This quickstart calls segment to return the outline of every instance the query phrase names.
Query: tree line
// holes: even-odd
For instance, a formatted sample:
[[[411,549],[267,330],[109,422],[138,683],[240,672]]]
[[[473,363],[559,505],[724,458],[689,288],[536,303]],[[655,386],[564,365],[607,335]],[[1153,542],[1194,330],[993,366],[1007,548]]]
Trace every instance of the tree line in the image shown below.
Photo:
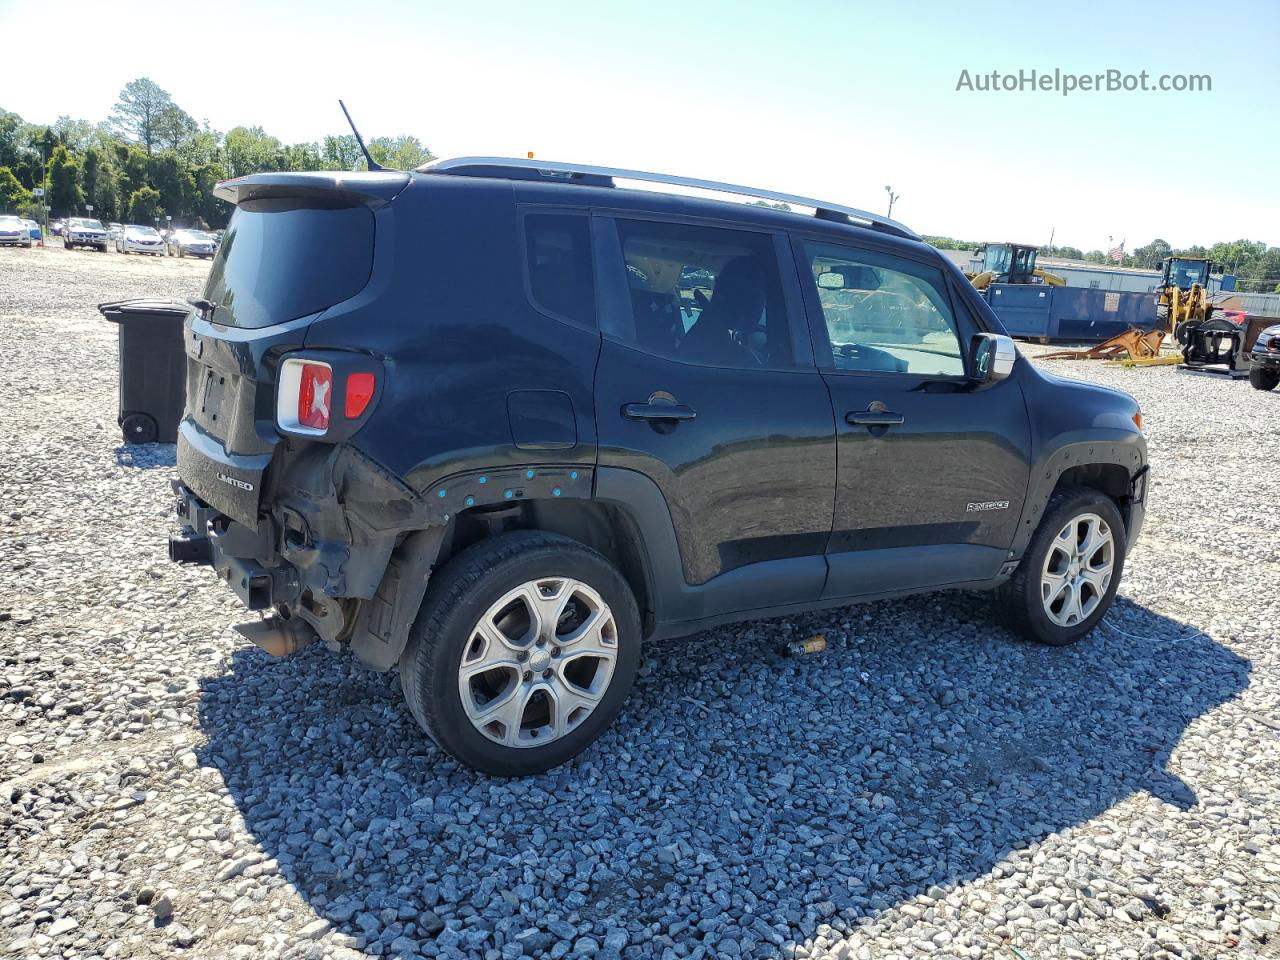
[[[1223,272],[1237,276],[1237,289],[1247,292],[1280,292],[1280,247],[1269,247],[1266,243],[1244,239],[1216,243],[1210,246],[1195,245],[1175,250],[1167,241],[1157,238],[1150,243],[1125,253],[1120,263],[1114,263],[1101,248],[1084,252],[1072,246],[1045,246],[1040,248],[1040,255],[1083,261],[1103,265],[1145,269],[1158,269],[1165,257],[1180,256],[1209,259],[1221,265]],[[939,249],[962,250],[975,250],[983,244],[960,241],[947,236],[925,235],[922,239]]]
[[[285,144],[259,127],[238,126],[224,133],[196,121],[153,81],[143,76],[125,85],[110,116],[98,125],[64,116],[51,125],[32,124],[0,107],[0,213],[13,213],[40,220],[47,202],[51,218],[89,214],[101,220],[149,224],[167,215],[177,224],[215,228],[226,225],[232,208],[213,196],[213,187],[222,180],[265,171],[362,170],[367,166],[354,136],[326,136],[322,141]],[[368,140],[369,151],[377,163],[408,171],[435,157],[415,136],[402,135]],[[36,188],[47,189],[45,198],[33,196]]]

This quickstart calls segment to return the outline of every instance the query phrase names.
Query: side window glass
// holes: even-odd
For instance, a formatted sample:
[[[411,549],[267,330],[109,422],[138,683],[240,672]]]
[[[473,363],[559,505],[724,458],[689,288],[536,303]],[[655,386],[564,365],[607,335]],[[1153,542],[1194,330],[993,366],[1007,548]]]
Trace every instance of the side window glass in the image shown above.
[[[793,361],[788,324],[773,241],[770,235],[682,224],[627,220],[617,220],[633,316],[634,344],[646,351],[683,362],[724,367],[775,368],[792,366]]]
[[[833,244],[805,242],[805,252],[822,309],[836,370],[959,377],[966,373],[957,323],[946,296],[942,272],[892,257]]]
[[[589,326],[595,326],[594,285],[592,267],[589,221],[586,215],[533,213],[525,217],[526,248],[530,291],[535,306],[553,316]]]

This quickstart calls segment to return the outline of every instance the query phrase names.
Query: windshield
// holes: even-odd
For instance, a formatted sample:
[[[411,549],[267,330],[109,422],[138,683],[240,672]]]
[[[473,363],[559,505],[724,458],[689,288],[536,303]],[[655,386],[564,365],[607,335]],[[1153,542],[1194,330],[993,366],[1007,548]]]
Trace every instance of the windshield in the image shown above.
[[[1206,285],[1206,272],[1207,263],[1203,261],[1191,261],[1175,259],[1172,264],[1172,282],[1181,289],[1188,289],[1194,284]]]
[[[193,241],[206,242],[211,241],[212,238],[209,235],[199,231],[189,230],[176,232],[180,238]]]
[[[95,219],[73,218],[67,222],[72,227],[78,229],[90,229],[103,230],[101,222]]]
[[[141,226],[130,226],[126,228],[127,235],[138,236],[149,238],[157,238],[159,235],[155,229],[151,227]]]
[[[293,199],[248,201],[237,208],[224,235],[212,265],[204,297],[216,305],[212,321],[223,325],[258,328],[313,314],[355,295],[369,282],[374,248],[374,216],[366,207],[317,208]]]
[[[7,226],[13,226],[20,225],[22,221],[18,217],[12,216],[0,215],[0,224]]]

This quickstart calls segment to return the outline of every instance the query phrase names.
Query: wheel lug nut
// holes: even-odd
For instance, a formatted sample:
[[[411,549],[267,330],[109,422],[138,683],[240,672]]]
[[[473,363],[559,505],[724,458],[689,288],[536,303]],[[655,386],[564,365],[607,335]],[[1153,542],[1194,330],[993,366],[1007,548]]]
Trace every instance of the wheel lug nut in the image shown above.
[[[517,658],[519,662],[524,662],[528,657],[528,652],[520,652]]]
[[[525,671],[523,675],[524,682],[530,682],[533,676],[531,671]]]
[[[559,657],[561,654],[561,648],[557,647],[553,647],[551,653],[552,657]]]
[[[543,638],[539,638],[536,642],[537,646],[541,647],[545,645],[545,641]]]
[[[549,668],[544,670],[542,675],[544,679],[548,679],[552,676],[552,672]]]

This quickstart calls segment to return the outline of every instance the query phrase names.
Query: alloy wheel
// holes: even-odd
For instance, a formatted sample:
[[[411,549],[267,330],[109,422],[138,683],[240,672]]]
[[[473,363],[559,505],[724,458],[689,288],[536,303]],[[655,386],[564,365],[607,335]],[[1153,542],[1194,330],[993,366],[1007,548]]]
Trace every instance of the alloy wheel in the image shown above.
[[[1051,621],[1060,627],[1074,627],[1090,617],[1107,594],[1115,567],[1115,539],[1109,524],[1095,513],[1077,515],[1064,525],[1052,542],[1045,559],[1041,579],[1041,595],[1044,611]]]
[[[599,593],[585,583],[571,578],[551,577],[529,581],[504,594],[478,619],[466,643],[458,670],[458,686],[464,712],[477,731],[503,746],[523,748],[546,746],[577,728],[597,707],[610,685],[618,652],[618,633],[614,615]]]

